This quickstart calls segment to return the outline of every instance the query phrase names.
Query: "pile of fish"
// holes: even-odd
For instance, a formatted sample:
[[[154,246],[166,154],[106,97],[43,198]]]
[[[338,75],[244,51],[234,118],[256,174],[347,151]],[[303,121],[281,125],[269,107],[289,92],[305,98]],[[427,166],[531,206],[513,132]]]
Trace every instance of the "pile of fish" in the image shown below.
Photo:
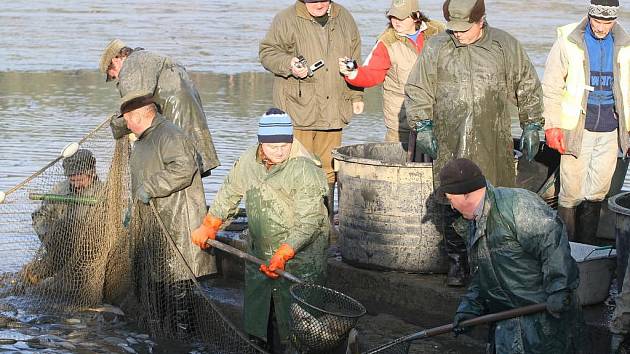
[[[44,350],[49,353],[87,352],[104,353],[151,353],[159,349],[164,350],[163,344],[154,342],[148,334],[133,331],[124,319],[124,313],[117,307],[106,305],[71,314],[71,319],[61,315],[39,314],[30,314],[10,302],[18,299],[9,297],[0,302],[0,352],[38,352]],[[197,348],[189,348],[193,351]]]
[[[300,306],[296,303],[290,304],[290,311],[292,322],[292,332],[301,345],[311,348],[319,348],[320,351],[325,348],[330,349],[334,348],[342,342],[352,328],[353,324],[350,320],[330,314],[326,314],[316,317]]]

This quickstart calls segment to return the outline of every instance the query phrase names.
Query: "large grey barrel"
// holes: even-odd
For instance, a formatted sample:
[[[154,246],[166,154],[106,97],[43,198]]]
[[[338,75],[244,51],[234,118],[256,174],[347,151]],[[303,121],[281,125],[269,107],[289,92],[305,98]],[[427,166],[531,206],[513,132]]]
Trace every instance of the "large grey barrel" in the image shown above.
[[[401,143],[374,143],[340,147],[332,152],[338,172],[339,196],[339,225],[341,254],[345,262],[359,266],[425,273],[444,273],[449,266],[446,256],[441,249],[442,236],[438,230],[443,228],[440,216],[432,198],[433,188],[432,163],[406,163],[406,149]]]
[[[624,281],[627,268],[630,251],[630,192],[622,192],[608,199],[608,207],[611,212],[615,214],[614,232],[616,240],[617,264],[617,280],[618,292],[621,293],[622,288]]]

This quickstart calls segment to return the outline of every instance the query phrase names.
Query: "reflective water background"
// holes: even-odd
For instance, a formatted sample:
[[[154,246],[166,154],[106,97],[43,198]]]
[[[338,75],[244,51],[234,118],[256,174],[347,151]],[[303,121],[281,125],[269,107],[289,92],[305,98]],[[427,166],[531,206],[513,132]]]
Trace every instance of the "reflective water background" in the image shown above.
[[[205,183],[209,201],[236,157],[248,146],[255,143],[257,117],[271,105],[271,76],[257,63],[258,42],[264,35],[276,13],[294,2],[289,0],[244,0],[172,1],[161,3],[145,0],[129,1],[123,4],[116,1],[32,1],[20,0],[0,3],[0,190],[6,190],[55,157],[66,143],[75,141],[108,116],[119,104],[114,86],[105,83],[96,69],[102,48],[115,36],[134,46],[140,46],[172,56],[184,64],[191,72],[201,94],[222,165]],[[486,2],[489,23],[511,33],[522,42],[540,74],[555,35],[555,27],[580,19],[586,12],[588,0],[533,1],[503,0]],[[344,133],[344,144],[381,141],[384,132],[380,107],[380,87],[368,90],[366,113],[355,117]],[[391,1],[340,0],[354,15],[362,35],[364,58],[386,23],[384,14]],[[422,0],[421,8],[429,17],[442,20],[441,1]],[[622,1],[623,10],[620,18],[629,18],[630,1]]]

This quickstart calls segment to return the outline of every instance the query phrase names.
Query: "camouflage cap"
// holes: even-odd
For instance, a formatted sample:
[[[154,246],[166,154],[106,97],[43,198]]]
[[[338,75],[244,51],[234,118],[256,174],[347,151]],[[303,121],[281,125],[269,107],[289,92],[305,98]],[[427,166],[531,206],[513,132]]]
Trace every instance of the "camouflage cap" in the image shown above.
[[[447,8],[444,14],[448,13],[446,29],[458,32],[468,31],[476,21],[475,16],[471,16],[479,0],[449,0]],[[485,12],[485,7],[483,11]]]
[[[126,47],[126,44],[122,41],[118,39],[114,39],[107,45],[102,54],[100,60],[99,66],[99,70],[103,73],[107,73],[107,70],[113,58],[117,56],[122,48]]]
[[[391,6],[386,15],[389,17],[391,16],[402,20],[410,16],[414,13],[419,11],[419,5],[418,0],[392,0]]]
[[[121,115],[126,113],[155,102],[153,96],[153,92],[148,90],[134,90],[126,94],[121,98],[120,109]]]
[[[65,176],[69,176],[79,174],[86,174],[91,171],[95,169],[96,160],[91,151],[86,149],[79,149],[76,153],[68,157],[63,160],[62,164],[64,171]]]

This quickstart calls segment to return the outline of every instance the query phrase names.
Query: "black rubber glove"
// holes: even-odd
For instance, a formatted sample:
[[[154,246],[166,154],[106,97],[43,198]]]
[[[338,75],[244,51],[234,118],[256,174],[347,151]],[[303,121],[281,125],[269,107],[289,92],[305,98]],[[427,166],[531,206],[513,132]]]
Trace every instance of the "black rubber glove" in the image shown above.
[[[539,151],[540,142],[539,131],[541,130],[541,126],[537,123],[530,123],[523,128],[523,130],[520,142],[520,148],[521,152],[525,155],[526,159],[531,162]]]
[[[461,312],[457,312],[453,320],[453,331],[456,337],[457,335],[463,334],[470,331],[472,328],[472,326],[460,327],[460,323],[466,320],[472,319],[477,317],[477,315],[471,313]]]
[[[562,313],[568,311],[571,307],[571,300],[570,293],[565,291],[560,291],[550,294],[546,301],[546,308],[549,313],[554,317],[559,318]]]
[[[437,157],[438,146],[437,141],[433,132],[433,126],[431,120],[422,120],[417,122],[415,128],[417,133],[416,144],[416,148],[421,152],[428,155],[434,159]]]

